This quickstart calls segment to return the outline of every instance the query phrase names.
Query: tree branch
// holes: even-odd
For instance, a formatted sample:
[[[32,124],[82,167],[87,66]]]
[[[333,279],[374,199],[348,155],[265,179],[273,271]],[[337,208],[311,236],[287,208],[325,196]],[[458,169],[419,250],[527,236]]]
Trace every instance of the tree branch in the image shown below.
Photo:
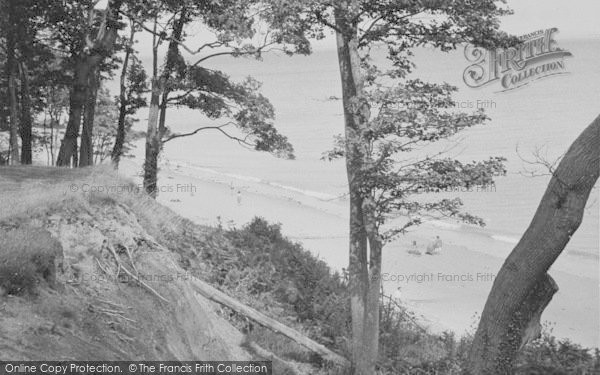
[[[184,137],[191,136],[205,130],[216,130],[220,132],[228,138],[237,141],[239,144],[247,146],[252,147],[253,145],[247,141],[248,136],[242,139],[225,132],[222,128],[231,125],[235,125],[235,122],[228,122],[224,124],[219,126],[210,126],[202,127],[198,128],[191,132],[187,133],[174,134],[163,140],[163,144],[174,139]]]

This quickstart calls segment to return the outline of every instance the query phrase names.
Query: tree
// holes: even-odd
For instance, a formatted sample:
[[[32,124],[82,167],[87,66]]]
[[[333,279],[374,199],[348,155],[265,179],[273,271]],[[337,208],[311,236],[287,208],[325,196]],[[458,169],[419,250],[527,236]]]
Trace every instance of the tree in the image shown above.
[[[583,131],[570,147],[555,170],[533,218],[528,228],[499,271],[485,305],[479,325],[474,338],[469,356],[469,371],[473,374],[504,374],[513,372],[514,359],[519,349],[529,341],[539,336],[541,329],[539,321],[542,313],[558,289],[557,285],[547,272],[561,253],[581,223],[588,198],[599,177],[600,169],[600,115]]]
[[[40,35],[44,25],[39,14],[46,5],[46,0],[38,1],[24,0],[15,2],[16,18],[16,27],[13,31],[18,38],[16,45],[18,53],[18,69],[20,85],[20,127],[21,149],[21,164],[32,164],[33,158],[33,116],[40,110],[39,101],[35,99],[40,96],[39,89],[41,85],[47,85],[52,84],[46,80],[42,82],[39,78],[43,76],[47,77],[48,69],[47,65],[51,58],[52,54],[46,45],[38,41]]]
[[[18,18],[17,11],[16,2],[8,0],[2,2],[3,13],[5,18],[2,23],[3,28],[6,32],[6,42],[5,46],[6,56],[5,71],[7,83],[7,97],[9,105],[9,120],[10,124],[9,147],[10,151],[9,155],[10,159],[10,164],[16,164],[20,163],[18,138],[19,130],[19,120],[17,92],[17,81],[18,67],[16,58]]]
[[[94,117],[94,132],[92,138],[94,153],[94,164],[99,164],[111,157],[116,142],[118,138],[117,134],[121,132],[119,123],[120,107],[117,100],[112,98],[109,91],[105,88],[101,87],[98,91],[98,95],[96,109]],[[131,131],[134,122],[132,118],[126,117],[123,123],[122,133],[124,137],[121,146],[121,153],[120,157],[126,157],[128,153],[134,146],[132,142],[142,137],[142,133]]]
[[[33,155],[34,131],[33,133],[34,118],[42,110],[44,87],[61,85],[60,79],[63,75],[58,68],[56,62],[59,57],[51,48],[51,43],[47,43],[50,34],[48,22],[44,17],[48,10],[63,7],[50,0],[4,0],[0,6],[4,9],[4,16],[0,24],[5,38],[3,48],[6,52],[7,58],[3,60],[4,66],[8,74],[1,91],[8,104],[11,121],[14,125],[12,140],[13,159],[17,162],[18,142],[15,134],[20,135],[21,143],[20,160],[22,164],[32,164]]]
[[[440,154],[419,157],[409,153],[430,143],[450,138],[461,130],[483,123],[487,118],[482,112],[468,114],[454,111],[451,95],[456,89],[446,84],[440,85],[405,79],[414,66],[411,48],[429,45],[443,51],[455,49],[461,42],[486,47],[506,46],[516,41],[498,30],[498,17],[510,13],[492,0],[474,2],[468,0],[446,1],[376,1],[344,0],[334,2],[307,0],[303,2],[286,1],[288,13],[300,15],[296,18],[298,24],[316,24],[311,33],[320,36],[324,27],[335,32],[343,94],[345,134],[339,137],[336,148],[328,154],[328,158],[345,157],[348,181],[350,206],[349,280],[352,327],[352,374],[374,374],[377,360],[379,327],[379,295],[383,246],[394,237],[419,224],[427,217],[448,217],[483,226],[483,220],[461,210],[462,202],[458,199],[422,200],[419,195],[424,191],[435,192],[456,187],[473,187],[491,184],[494,177],[505,173],[502,158],[491,158],[486,161],[463,163]],[[371,48],[385,47],[391,68],[384,70],[376,66],[370,56]],[[400,214],[403,218],[390,229],[388,220]]]
[[[65,126],[63,123],[63,116],[68,113],[69,99],[69,88],[51,85],[53,86],[44,87],[41,93],[43,112],[43,120],[41,126],[38,125],[38,129],[41,127],[41,133],[35,137],[36,143],[41,150],[46,152],[46,156],[48,165],[54,166],[56,161],[56,154],[59,137]]]
[[[258,93],[259,85],[251,79],[236,85],[224,73],[205,68],[200,64],[216,56],[230,55],[235,57],[246,56],[259,58],[269,47],[278,45],[287,53],[297,52],[306,53],[308,44],[305,37],[294,30],[287,29],[284,24],[273,19],[271,9],[257,9],[259,3],[254,1],[240,2],[227,0],[209,3],[190,1],[164,4],[152,16],[154,20],[152,28],[145,26],[143,21],[138,21],[138,25],[153,35],[153,68],[151,82],[151,93],[144,170],[144,188],[152,196],[156,196],[158,157],[165,142],[184,136],[192,135],[204,130],[215,130],[242,144],[248,145],[257,150],[272,152],[279,156],[291,157],[293,150],[287,139],[278,133],[272,123],[274,112],[268,100]],[[200,111],[211,120],[223,118],[229,120],[224,124],[212,126],[203,126],[188,134],[174,134],[166,124],[167,109],[172,106],[186,106]],[[185,27],[192,21],[200,22],[215,35],[214,39],[194,49],[185,44]],[[167,54],[162,70],[158,68],[158,48],[164,42],[168,42]],[[258,36],[257,16],[272,27],[268,32]],[[243,136],[237,137],[224,129],[231,125],[236,126]],[[159,18],[168,20],[166,27],[159,28]],[[192,63],[187,61],[182,51],[193,57]],[[286,45],[292,45],[294,49],[290,49]]]
[[[136,113],[138,109],[147,105],[146,100],[143,96],[148,90],[146,73],[133,48],[137,29],[134,22],[130,23],[130,35],[125,48],[125,55],[122,66],[120,78],[120,93],[118,99],[119,113],[117,123],[117,131],[115,135],[114,147],[111,153],[112,164],[117,168],[124,151],[125,141],[132,122],[128,117]]]
[[[119,11],[123,4],[124,0],[109,0],[107,7],[102,16],[100,26],[94,28],[96,12],[94,8],[95,2],[86,1],[81,4],[74,4],[71,14],[72,20],[64,21],[65,11],[58,12],[50,18],[64,26],[60,35],[71,53],[69,60],[73,75],[71,84],[69,118],[66,131],[60,149],[56,165],[63,166],[87,166],[92,164],[93,154],[91,137],[93,133],[93,116],[95,104],[95,94],[98,84],[99,65],[107,58],[112,55],[118,31],[121,26],[119,22]],[[87,114],[82,135],[80,155],[78,159],[77,155],[77,139],[80,133],[81,123],[85,111]],[[87,13],[87,17],[82,16]]]

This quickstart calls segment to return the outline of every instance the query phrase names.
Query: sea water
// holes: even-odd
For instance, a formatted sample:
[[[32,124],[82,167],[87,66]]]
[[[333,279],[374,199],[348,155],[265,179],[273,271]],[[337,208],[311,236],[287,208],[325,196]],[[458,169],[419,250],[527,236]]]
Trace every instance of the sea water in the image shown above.
[[[499,92],[500,86],[472,89],[462,81],[462,74],[468,63],[461,49],[448,53],[425,49],[415,50],[416,69],[410,77],[437,83],[447,82],[458,87],[456,102],[468,112],[482,106],[491,119],[487,124],[466,130],[451,139],[452,146],[449,155],[464,161],[483,160],[493,155],[507,158],[507,177],[498,178],[495,187],[447,195],[460,197],[464,202],[466,210],[485,219],[486,227],[480,232],[498,241],[516,243],[528,225],[544,192],[550,177],[546,169],[526,163],[534,159],[533,154],[536,150],[551,163],[565,153],[571,143],[598,114],[600,99],[600,71],[596,68],[600,56],[600,40],[560,40],[560,46],[574,54],[565,60],[568,74],[546,78],[512,91]],[[260,182],[285,191],[296,191],[325,201],[341,197],[348,191],[343,161],[328,162],[321,160],[323,153],[332,148],[334,136],[343,132],[343,124],[340,80],[335,50],[320,50],[309,56],[289,56],[267,53],[261,61],[239,58],[215,58],[207,66],[228,73],[235,81],[251,76],[262,82],[262,93],[269,98],[276,110],[276,127],[294,144],[296,160],[284,160],[244,148],[216,132],[203,132],[194,137],[182,138],[167,144],[164,155],[165,159],[237,180]],[[582,225],[567,246],[566,254],[583,262],[598,261],[598,191],[597,187],[590,197]],[[168,111],[167,124],[175,132],[185,132],[212,123],[199,113],[183,108],[175,108]],[[383,55],[375,53],[375,58],[384,63]],[[532,170],[539,177],[531,177]]]

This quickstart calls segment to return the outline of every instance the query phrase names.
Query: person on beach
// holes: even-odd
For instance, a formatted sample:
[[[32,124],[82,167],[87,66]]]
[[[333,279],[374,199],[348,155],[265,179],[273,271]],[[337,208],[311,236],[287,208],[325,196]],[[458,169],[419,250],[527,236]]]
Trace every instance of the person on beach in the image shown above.
[[[439,236],[436,236],[436,238],[428,244],[426,254],[430,255],[434,255],[436,253],[441,251],[442,247],[442,242]]]
[[[435,240],[433,240],[428,243],[426,251],[426,254],[431,255],[433,255],[435,250]]]
[[[238,206],[241,205],[242,201],[242,197],[241,192],[239,189],[237,192],[237,204]]]
[[[235,189],[233,183],[234,182],[230,182],[230,195],[233,196],[234,194]]]
[[[442,241],[439,236],[436,236],[436,239],[434,243],[434,253],[441,253],[442,249],[442,245],[443,245]]]
[[[415,241],[413,241],[411,247],[408,251],[409,254],[418,255],[418,256],[422,255],[419,249],[418,250],[417,242]]]
[[[398,301],[400,301],[402,298],[401,287],[398,287],[394,293],[393,294],[394,299]]]

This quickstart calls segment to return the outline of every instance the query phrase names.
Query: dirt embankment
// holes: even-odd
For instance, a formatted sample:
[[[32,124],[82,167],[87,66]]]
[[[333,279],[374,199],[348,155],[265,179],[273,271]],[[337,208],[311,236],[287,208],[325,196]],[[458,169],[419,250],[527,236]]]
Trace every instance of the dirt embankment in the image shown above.
[[[125,205],[110,200],[100,201],[80,207],[66,208],[39,213],[26,219],[5,220],[0,229],[0,236],[17,241],[0,241],[1,252],[19,251],[19,246],[25,247],[32,258],[30,264],[37,264],[34,289],[20,293],[10,293],[6,288],[0,289],[0,360],[237,360],[255,359],[241,347],[244,336],[229,323],[214,312],[214,305],[193,291],[186,280],[189,275],[179,266],[177,255],[157,242],[144,228],[132,210]],[[19,241],[19,235],[30,240]]]

